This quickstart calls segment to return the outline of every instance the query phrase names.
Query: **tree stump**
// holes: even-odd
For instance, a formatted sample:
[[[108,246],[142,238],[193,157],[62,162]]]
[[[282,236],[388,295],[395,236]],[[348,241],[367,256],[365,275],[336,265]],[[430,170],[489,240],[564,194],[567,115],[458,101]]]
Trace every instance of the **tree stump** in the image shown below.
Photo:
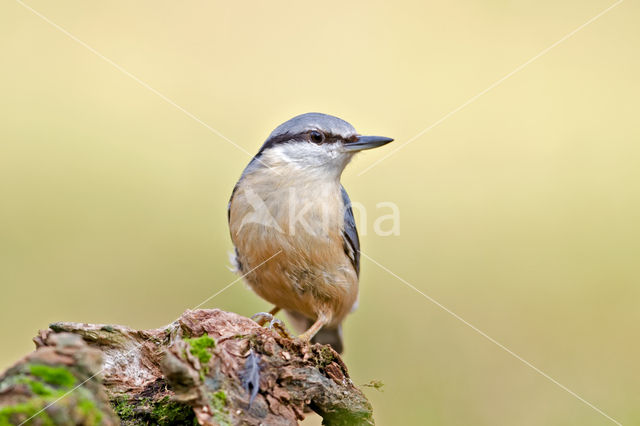
[[[163,328],[148,330],[135,330],[124,326],[74,323],[54,323],[34,339],[37,349],[0,376],[0,426],[25,424],[44,425],[70,424],[91,425],[189,424],[212,425],[294,425],[312,410],[319,414],[326,425],[373,425],[372,407],[362,392],[353,384],[339,355],[328,346],[312,345],[288,338],[237,314],[214,309],[187,311],[175,322]]]

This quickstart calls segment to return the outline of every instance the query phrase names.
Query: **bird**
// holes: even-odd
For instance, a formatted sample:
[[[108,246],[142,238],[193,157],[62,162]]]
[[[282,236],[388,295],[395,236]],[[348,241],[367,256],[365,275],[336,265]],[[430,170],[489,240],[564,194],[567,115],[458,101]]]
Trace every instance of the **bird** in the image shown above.
[[[231,237],[235,250],[230,256],[235,269],[257,295],[275,306],[270,312],[257,314],[253,317],[261,326],[270,320],[277,321],[274,317],[281,309],[287,313],[294,327],[301,333],[297,338],[304,342],[328,344],[340,354],[343,350],[341,323],[357,305],[360,268],[360,244],[350,199],[340,180],[343,171],[356,153],[385,145],[394,139],[386,137],[359,135],[351,124],[335,116],[314,112],[296,116],[275,128],[243,171],[232,192],[228,206],[228,220]]]

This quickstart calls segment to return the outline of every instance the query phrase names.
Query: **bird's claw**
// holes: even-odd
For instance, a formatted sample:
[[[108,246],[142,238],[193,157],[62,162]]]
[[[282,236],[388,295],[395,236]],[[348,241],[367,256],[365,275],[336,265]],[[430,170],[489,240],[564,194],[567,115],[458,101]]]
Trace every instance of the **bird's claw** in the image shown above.
[[[275,317],[273,315],[267,312],[260,312],[251,316],[251,319],[257,323],[261,326],[263,326],[268,322],[272,321]]]
[[[291,334],[287,331],[285,324],[280,320],[275,317],[271,314],[266,312],[260,312],[255,314],[250,318],[261,326],[263,326],[268,323],[267,329],[274,330],[284,338],[292,338]]]
[[[290,339],[293,337],[292,336],[287,329],[284,323],[280,320],[276,318],[274,318],[270,321],[269,328],[269,329],[276,330],[280,336],[284,338]]]

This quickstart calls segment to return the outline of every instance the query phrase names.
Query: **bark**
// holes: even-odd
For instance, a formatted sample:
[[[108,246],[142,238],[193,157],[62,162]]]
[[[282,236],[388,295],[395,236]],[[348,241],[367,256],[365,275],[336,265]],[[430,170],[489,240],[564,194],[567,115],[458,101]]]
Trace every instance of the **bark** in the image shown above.
[[[253,321],[237,314],[214,309],[187,311],[175,322],[163,328],[150,330],[135,330],[123,326],[74,323],[54,323],[34,339],[37,349],[0,376],[0,426],[22,423],[37,413],[27,424],[137,425],[144,424],[259,425],[295,425],[310,410],[316,411],[327,425],[373,425],[372,408],[365,396],[350,380],[346,367],[337,353],[328,346],[311,345],[282,336],[274,330],[261,327]]]

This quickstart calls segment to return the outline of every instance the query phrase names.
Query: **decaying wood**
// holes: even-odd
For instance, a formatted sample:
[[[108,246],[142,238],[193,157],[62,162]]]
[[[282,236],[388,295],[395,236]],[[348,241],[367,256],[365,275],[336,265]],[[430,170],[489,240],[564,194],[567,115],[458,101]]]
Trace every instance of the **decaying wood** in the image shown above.
[[[43,411],[30,420],[30,424],[121,424],[291,425],[304,418],[306,412],[314,410],[330,425],[373,425],[371,405],[361,391],[353,384],[341,359],[329,346],[311,345],[287,338],[240,315],[215,309],[187,311],[175,322],[163,328],[151,330],[136,330],[121,326],[72,323],[55,323],[35,338],[37,349],[0,377],[0,425],[21,423],[45,407]],[[59,368],[70,373],[72,379],[60,382],[46,376],[46,367]],[[62,396],[55,404],[47,406]]]

